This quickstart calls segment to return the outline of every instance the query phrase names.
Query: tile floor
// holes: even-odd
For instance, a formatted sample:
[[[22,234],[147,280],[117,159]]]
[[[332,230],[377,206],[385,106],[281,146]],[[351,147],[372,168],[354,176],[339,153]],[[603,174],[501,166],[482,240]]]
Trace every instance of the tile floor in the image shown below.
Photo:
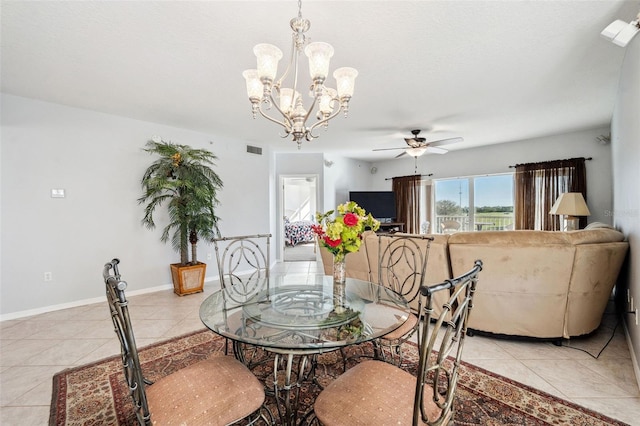
[[[606,314],[600,331],[588,339],[575,339],[569,342],[595,354],[602,348],[615,328],[614,338],[597,360],[581,351],[548,343],[505,340],[479,336],[468,338],[463,357],[466,361],[631,424],[640,425],[640,392],[634,376],[630,355],[621,325],[616,328],[616,317],[612,314]],[[48,425],[52,387],[52,375],[63,369],[80,365],[119,353],[118,343],[114,336],[106,302],[68,309],[0,323],[0,424],[4,426]],[[131,297],[131,314],[139,346],[141,346],[203,328],[198,316],[198,308],[202,300],[214,291],[216,283],[207,283],[205,293],[178,298],[170,290]],[[301,273],[321,271],[322,267],[314,262],[287,262],[277,264],[272,273]],[[123,273],[126,280],[126,267]]]

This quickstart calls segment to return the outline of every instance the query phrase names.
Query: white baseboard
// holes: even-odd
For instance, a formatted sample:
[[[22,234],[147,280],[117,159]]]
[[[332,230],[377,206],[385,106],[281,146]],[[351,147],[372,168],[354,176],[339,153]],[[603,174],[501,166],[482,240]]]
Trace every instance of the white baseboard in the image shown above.
[[[60,304],[47,306],[39,308],[21,311],[0,315],[0,322],[27,317],[40,314],[81,306],[98,303],[106,302],[106,296],[91,298]],[[165,285],[138,290],[128,291],[127,296],[132,296],[149,293],[170,289],[173,289],[173,284]]]
[[[631,357],[631,360],[633,367],[636,379],[636,384],[640,390],[640,368],[639,361],[634,352],[631,339],[627,325],[626,321],[622,321],[624,331],[627,343]]]

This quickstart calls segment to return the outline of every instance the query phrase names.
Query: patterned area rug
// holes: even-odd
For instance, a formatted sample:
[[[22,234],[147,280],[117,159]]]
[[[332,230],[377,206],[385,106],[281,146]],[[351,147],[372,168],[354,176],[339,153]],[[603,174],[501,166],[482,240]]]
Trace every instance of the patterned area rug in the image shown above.
[[[455,425],[626,425],[605,416],[469,364],[463,362],[456,401]],[[53,377],[53,391],[50,415],[50,425],[135,425],[132,403],[124,381],[120,357],[112,357],[91,364],[61,371]],[[147,378],[153,381],[187,365],[211,356],[224,356],[225,340],[209,331],[199,331],[140,349],[141,362]],[[318,356],[316,375],[320,384],[325,385],[342,372],[342,357],[338,351]],[[306,382],[301,388],[300,401],[300,416],[311,409],[314,398],[321,388],[311,382]],[[358,355],[371,354],[371,347],[368,343],[348,348],[347,355],[350,365],[355,364]],[[271,362],[255,367],[253,372],[267,383],[273,383]],[[415,370],[417,355],[416,346],[412,346],[403,352],[410,359],[408,370]],[[273,400],[270,407],[277,413]]]

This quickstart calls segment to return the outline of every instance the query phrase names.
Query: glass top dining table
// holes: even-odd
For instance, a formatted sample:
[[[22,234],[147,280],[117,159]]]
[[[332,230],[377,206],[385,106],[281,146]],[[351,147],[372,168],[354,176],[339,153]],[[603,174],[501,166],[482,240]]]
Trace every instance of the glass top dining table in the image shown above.
[[[299,274],[301,275],[276,275],[269,277],[257,277],[226,285],[205,299],[200,306],[200,317],[205,326],[218,334],[237,342],[258,346],[273,352],[288,353],[320,353],[371,340],[389,333],[404,323],[410,314],[409,305],[404,298],[391,290],[377,284],[348,277],[344,286],[334,285],[332,276]]]
[[[288,275],[262,276],[240,278],[227,275],[225,285],[203,301],[200,307],[200,317],[203,323],[214,332],[232,340],[235,356],[251,368],[253,358],[246,355],[246,348],[257,347],[273,354],[273,383],[265,385],[270,394],[275,396],[279,418],[278,424],[289,426],[299,424],[298,414],[300,383],[315,379],[316,354],[343,349],[347,346],[369,341],[387,334],[402,325],[411,313],[406,299],[387,288],[371,282],[349,278],[344,285],[334,284],[332,276],[316,275]]]

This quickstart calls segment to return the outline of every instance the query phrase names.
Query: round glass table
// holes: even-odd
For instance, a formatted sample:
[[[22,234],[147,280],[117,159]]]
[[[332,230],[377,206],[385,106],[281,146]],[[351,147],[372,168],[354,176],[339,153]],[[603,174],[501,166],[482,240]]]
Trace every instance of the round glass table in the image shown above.
[[[234,281],[233,285],[227,284],[203,301],[200,308],[200,319],[209,329],[233,341],[236,356],[246,363],[244,348],[252,346],[274,353],[274,377],[284,377],[282,384],[275,378],[273,391],[277,401],[284,406],[280,414],[283,424],[296,424],[297,395],[291,396],[291,391],[298,389],[300,380],[307,380],[312,374],[307,374],[309,356],[372,340],[393,331],[404,323],[410,314],[409,305],[403,297],[385,287],[366,281],[348,278],[344,286],[334,284],[332,276],[302,274],[253,277]],[[291,381],[294,359],[297,355],[298,363],[297,384]]]

